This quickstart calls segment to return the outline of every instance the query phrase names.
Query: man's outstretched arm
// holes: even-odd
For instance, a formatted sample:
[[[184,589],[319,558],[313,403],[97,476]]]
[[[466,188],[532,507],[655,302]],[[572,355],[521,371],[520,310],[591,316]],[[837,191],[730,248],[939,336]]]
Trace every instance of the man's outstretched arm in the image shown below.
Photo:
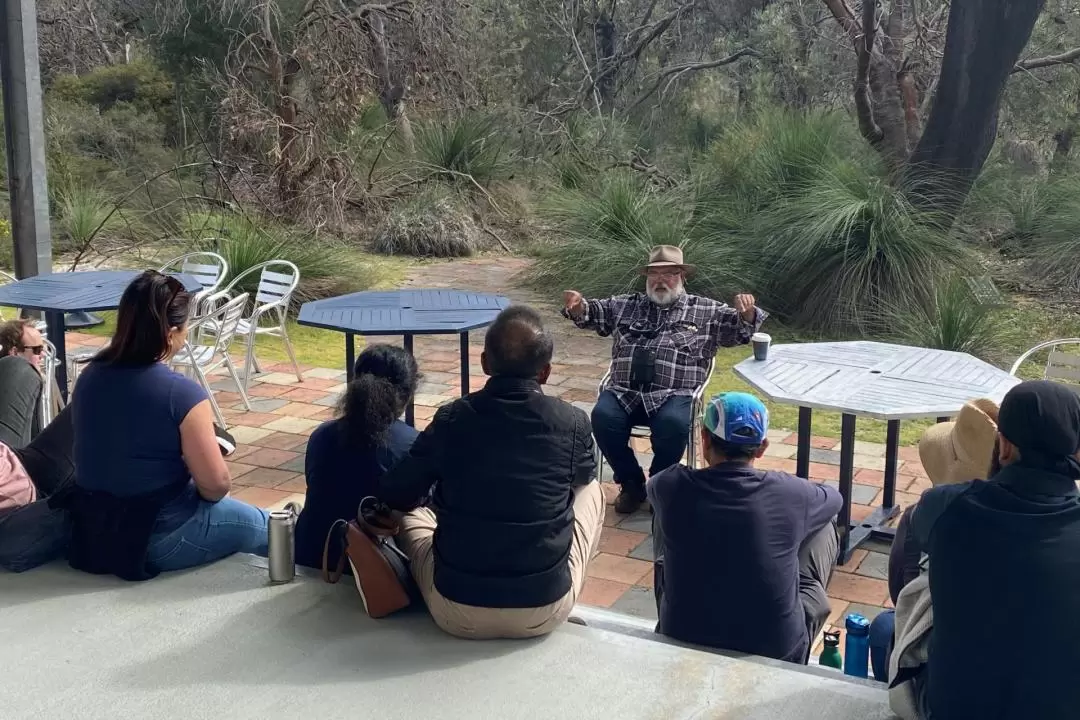
[[[574,322],[579,328],[593,330],[603,337],[611,334],[619,317],[623,312],[630,296],[617,296],[605,299],[585,299],[580,292],[573,290],[568,290],[563,293],[565,305],[562,314]]]
[[[762,324],[768,317],[768,313],[756,306],[754,295],[740,294],[735,297],[733,306],[717,302],[715,321],[717,329],[716,336],[717,344],[722,347],[731,347],[748,344],[753,334],[759,330]]]

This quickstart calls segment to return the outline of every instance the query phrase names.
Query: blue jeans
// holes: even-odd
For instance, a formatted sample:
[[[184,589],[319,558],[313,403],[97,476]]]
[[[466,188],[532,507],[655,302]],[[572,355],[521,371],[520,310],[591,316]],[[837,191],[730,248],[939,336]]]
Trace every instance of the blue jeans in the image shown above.
[[[650,477],[678,463],[686,450],[691,419],[691,398],[687,396],[672,396],[651,416],[647,416],[640,404],[633,414],[628,414],[611,391],[604,391],[599,396],[592,412],[591,423],[598,447],[611,466],[616,479],[625,490],[645,498],[645,476],[633,451],[629,446],[630,433],[633,425],[649,426],[654,457],[650,469]]]
[[[889,659],[892,651],[894,640],[895,610],[887,609],[878,614],[871,623],[869,643],[871,664],[874,678],[879,681],[888,682]]]
[[[171,532],[151,535],[147,556],[148,563],[162,571],[178,570],[204,565],[238,552],[246,552],[265,556],[267,552],[267,534],[268,512],[246,503],[227,497],[215,503],[201,501],[194,515],[179,528]]]

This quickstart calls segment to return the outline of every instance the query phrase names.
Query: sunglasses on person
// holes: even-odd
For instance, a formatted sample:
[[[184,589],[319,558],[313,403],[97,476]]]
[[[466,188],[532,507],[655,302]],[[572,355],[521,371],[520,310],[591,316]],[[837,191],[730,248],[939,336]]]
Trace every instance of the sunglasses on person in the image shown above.
[[[18,348],[21,351],[29,351],[36,356],[40,356],[44,351],[44,345],[37,345],[31,346],[23,345],[19,345]]]

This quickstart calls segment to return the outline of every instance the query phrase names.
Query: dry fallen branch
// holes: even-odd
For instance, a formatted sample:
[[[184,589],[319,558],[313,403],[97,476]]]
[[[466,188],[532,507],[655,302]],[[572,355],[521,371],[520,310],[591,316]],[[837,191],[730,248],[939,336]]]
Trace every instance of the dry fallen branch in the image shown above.
[[[1014,73],[1049,67],[1072,64],[1080,62],[1080,48],[1075,48],[1064,53],[1042,57],[1023,60],[1016,63],[1012,71]]]

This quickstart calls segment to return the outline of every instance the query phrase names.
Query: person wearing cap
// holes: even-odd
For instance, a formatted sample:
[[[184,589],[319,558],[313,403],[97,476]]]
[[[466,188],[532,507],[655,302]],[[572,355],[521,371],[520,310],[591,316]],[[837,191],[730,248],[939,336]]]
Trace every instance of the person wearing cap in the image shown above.
[[[653,455],[650,476],[679,462],[686,450],[691,417],[691,394],[706,381],[709,364],[719,348],[747,344],[768,315],[756,306],[753,295],[737,294],[733,306],[685,292],[684,281],[694,268],[684,262],[682,249],[664,244],[652,249],[647,264],[640,270],[645,277],[645,292],[600,299],[586,299],[576,290],[565,291],[563,314],[579,326],[613,338],[611,376],[607,387],[599,396],[590,417],[597,444],[610,465],[621,490],[615,502],[615,511],[622,514],[633,513],[645,500],[645,475],[628,443],[633,425],[649,426]]]
[[[919,718],[1074,718],[1080,710],[1080,683],[1075,682],[1080,657],[1080,497],[1076,483],[1080,476],[1080,398],[1070,387],[1046,381],[1021,382],[1005,396],[998,415],[996,448],[990,463],[989,479],[938,485],[925,492],[909,516],[913,536],[929,557],[929,587],[932,597],[933,627],[926,661],[918,675]]]
[[[811,644],[826,622],[831,608],[825,590],[838,559],[838,539],[835,520],[843,501],[838,490],[779,471],[755,469],[755,463],[767,450],[768,410],[754,395],[732,392],[714,396],[705,407],[701,435],[707,467],[695,470],[677,464],[651,477],[646,488],[654,511],[655,588],[659,618],[656,631],[680,641],[804,664],[808,661]]]

